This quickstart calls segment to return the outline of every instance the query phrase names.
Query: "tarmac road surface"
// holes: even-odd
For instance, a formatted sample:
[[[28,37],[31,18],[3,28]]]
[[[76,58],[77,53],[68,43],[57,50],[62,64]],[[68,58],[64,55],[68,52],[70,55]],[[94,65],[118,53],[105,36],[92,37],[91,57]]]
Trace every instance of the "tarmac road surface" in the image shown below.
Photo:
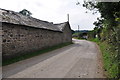
[[[42,54],[38,56],[33,57],[29,59],[24,60],[10,65],[6,66],[3,67],[3,78],[104,78],[103,71],[102,67],[101,54],[98,47],[95,43],[89,41],[83,40],[79,40],[73,39],[74,44],[58,49],[47,53]]]

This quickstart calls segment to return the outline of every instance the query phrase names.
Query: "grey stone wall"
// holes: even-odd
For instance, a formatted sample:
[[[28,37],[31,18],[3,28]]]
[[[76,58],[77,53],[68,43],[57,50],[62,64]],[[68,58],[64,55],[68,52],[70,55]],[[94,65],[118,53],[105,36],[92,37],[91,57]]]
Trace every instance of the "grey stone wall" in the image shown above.
[[[3,58],[10,58],[16,56],[34,51],[40,50],[44,48],[52,46],[66,42],[71,42],[72,40],[71,34],[71,30],[69,24],[67,24],[64,30],[63,31],[63,32],[58,31],[54,31],[45,29],[43,29],[32,27],[22,25],[14,24],[6,23],[2,23],[2,31],[3,29],[2,38],[2,50]]]
[[[69,23],[67,23],[63,29],[63,42],[72,42],[72,34],[71,29]]]

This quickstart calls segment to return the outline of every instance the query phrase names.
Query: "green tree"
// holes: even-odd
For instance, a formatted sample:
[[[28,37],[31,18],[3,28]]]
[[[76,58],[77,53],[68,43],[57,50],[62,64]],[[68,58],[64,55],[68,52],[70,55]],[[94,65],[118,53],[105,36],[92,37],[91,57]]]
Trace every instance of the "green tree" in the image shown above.
[[[83,7],[87,7],[86,8],[93,11],[93,13],[99,12],[101,14],[101,18],[104,18],[105,21],[106,19],[109,20],[111,26],[112,24],[114,26],[116,23],[115,18],[120,18],[119,14],[120,12],[120,2],[94,2],[88,1],[84,1]]]
[[[120,2],[98,2],[84,1],[83,7],[85,7],[90,10],[94,12],[93,13],[99,12],[101,15],[101,17],[97,20],[99,21],[94,22],[95,27],[96,26],[92,32],[92,34],[95,33],[95,34],[99,34],[100,38],[102,38],[101,40],[110,45],[106,48],[112,53],[107,54],[110,55],[112,55],[106,60],[110,60],[108,59],[112,60],[108,63],[106,63],[110,65],[111,66],[107,66],[107,72],[109,73],[109,77],[114,78],[120,78],[120,72],[115,72],[113,71],[117,71],[119,66],[117,65],[120,65],[119,58],[120,60],[120,55],[119,51],[120,47],[119,44],[120,46],[120,37],[119,39],[120,32],[119,34],[120,28]],[[103,27],[100,27],[101,26]]]
[[[25,16],[31,16],[33,14],[31,12],[25,9],[21,10],[23,11],[19,11],[19,13]]]

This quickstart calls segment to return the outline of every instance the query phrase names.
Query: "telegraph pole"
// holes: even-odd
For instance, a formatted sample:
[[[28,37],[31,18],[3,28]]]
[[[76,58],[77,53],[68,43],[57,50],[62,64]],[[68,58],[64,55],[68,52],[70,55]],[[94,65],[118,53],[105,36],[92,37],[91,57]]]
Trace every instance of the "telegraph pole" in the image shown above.
[[[79,24],[78,26],[78,33],[79,31]]]

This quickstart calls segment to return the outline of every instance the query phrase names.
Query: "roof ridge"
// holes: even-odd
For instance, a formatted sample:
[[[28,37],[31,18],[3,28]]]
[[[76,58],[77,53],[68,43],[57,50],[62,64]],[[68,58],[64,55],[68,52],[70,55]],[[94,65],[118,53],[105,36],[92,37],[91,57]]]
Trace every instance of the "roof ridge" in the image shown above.
[[[9,10],[1,9],[0,7],[0,11],[2,11],[2,16],[0,13],[0,16],[4,17],[2,18],[4,19],[0,20],[0,22],[4,22],[8,23],[17,24],[29,26],[38,28],[42,28],[56,31],[63,31],[57,26],[55,26],[57,25],[47,21],[45,21],[35,18],[31,16],[25,16],[17,12]],[[67,23],[66,22],[62,23],[57,24],[59,25]]]

